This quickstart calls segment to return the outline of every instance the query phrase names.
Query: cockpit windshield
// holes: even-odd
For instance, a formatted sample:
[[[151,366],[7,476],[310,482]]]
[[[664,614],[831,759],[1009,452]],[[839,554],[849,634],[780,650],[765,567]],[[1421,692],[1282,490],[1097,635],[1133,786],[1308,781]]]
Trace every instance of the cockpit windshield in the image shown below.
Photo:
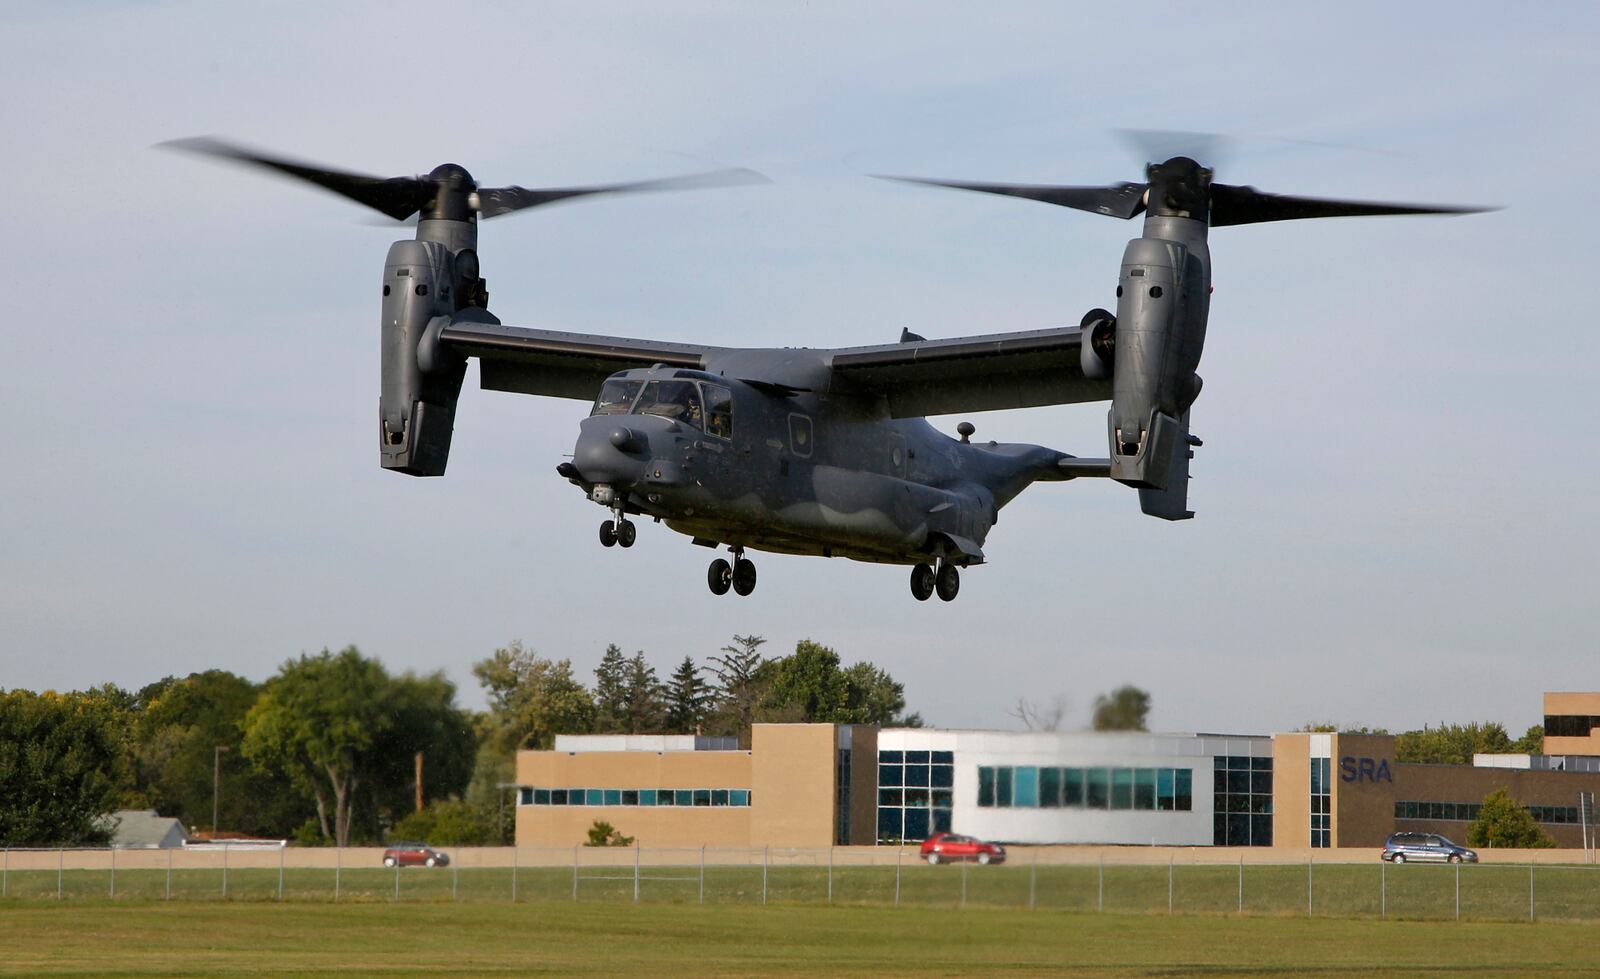
[[[659,415],[681,421],[697,428],[703,427],[703,405],[698,386],[695,382],[687,380],[665,380],[647,382],[636,405],[635,413]]]
[[[628,414],[631,407],[644,382],[631,380],[610,379],[605,381],[591,413],[593,415]]]

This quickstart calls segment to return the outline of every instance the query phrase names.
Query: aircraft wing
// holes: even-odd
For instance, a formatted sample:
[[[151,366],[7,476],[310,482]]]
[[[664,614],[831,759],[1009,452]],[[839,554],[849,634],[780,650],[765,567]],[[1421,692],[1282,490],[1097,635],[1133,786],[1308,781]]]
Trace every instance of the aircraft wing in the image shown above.
[[[480,384],[483,389],[593,401],[605,379],[617,371],[660,364],[702,370],[706,356],[719,348],[699,345],[563,332],[501,325],[487,314],[457,316],[439,333],[439,344],[461,355],[480,359]]]
[[[879,393],[886,397],[892,418],[911,417],[1110,400],[1111,381],[1085,378],[1080,363],[1081,329],[1071,327],[984,336],[918,341],[834,350],[829,363],[835,378],[852,389]]]

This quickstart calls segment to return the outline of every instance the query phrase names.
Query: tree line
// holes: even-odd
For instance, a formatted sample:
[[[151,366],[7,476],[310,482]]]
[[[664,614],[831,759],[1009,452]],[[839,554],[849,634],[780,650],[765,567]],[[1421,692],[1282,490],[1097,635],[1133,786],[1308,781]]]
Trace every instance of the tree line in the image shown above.
[[[735,737],[747,747],[753,723],[776,721],[921,726],[920,716],[905,713],[904,686],[870,662],[845,666],[834,649],[803,639],[789,655],[765,656],[762,636],[739,636],[702,665],[689,655],[663,680],[641,651],[629,656],[609,645],[589,685],[576,675],[569,659],[551,659],[515,641],[471,667],[488,698],[486,712],[459,708],[454,684],[440,672],[395,674],[354,647],[291,658],[261,684],[221,669],[166,678],[132,692],[112,685],[71,692],[0,691],[0,845],[97,845],[112,836],[105,815],[117,809],[149,809],[177,818],[192,831],[215,828],[225,834],[343,845],[422,836],[440,844],[509,843],[513,827],[502,786],[513,781],[516,750],[552,748],[556,734],[699,734]],[[421,793],[429,805],[417,812],[416,754],[423,756]]]

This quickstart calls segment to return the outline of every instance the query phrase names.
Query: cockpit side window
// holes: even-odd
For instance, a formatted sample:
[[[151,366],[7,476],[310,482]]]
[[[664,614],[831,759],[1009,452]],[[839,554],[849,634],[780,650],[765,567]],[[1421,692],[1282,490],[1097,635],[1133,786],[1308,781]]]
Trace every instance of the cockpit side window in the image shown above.
[[[704,388],[706,404],[706,430],[709,435],[731,439],[733,434],[732,419],[732,398],[730,389],[716,385],[706,384]]]
[[[704,412],[699,387],[693,380],[664,380],[647,382],[635,408],[635,413],[658,415],[674,419],[700,429],[704,423]]]
[[[644,382],[618,379],[608,379],[604,384],[591,412],[592,415],[611,415],[628,413]]]

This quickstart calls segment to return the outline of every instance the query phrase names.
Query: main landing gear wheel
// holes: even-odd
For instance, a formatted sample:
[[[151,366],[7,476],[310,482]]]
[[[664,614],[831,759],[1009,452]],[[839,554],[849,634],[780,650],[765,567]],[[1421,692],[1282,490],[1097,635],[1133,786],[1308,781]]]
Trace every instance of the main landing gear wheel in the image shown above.
[[[932,568],[926,564],[918,564],[912,569],[910,581],[911,592],[917,601],[926,601],[933,595],[935,588],[935,574]]]
[[[711,563],[708,570],[708,585],[711,592],[716,595],[723,595],[728,592],[733,578],[733,571],[728,561],[719,557]]]
[[[935,580],[936,591],[941,600],[947,602],[954,600],[959,591],[960,585],[959,571],[955,565],[947,563],[942,563],[938,571]]]
[[[599,528],[599,539],[602,545],[609,548],[615,545],[618,541],[618,536],[616,531],[614,522],[608,519],[601,524]]]
[[[732,568],[732,587],[739,596],[746,596],[752,593],[756,585],[757,579],[757,573],[755,565],[750,561],[742,558],[738,558]]]
[[[637,534],[636,525],[630,521],[623,520],[618,526],[616,532],[616,538],[621,547],[628,548],[634,545]]]

